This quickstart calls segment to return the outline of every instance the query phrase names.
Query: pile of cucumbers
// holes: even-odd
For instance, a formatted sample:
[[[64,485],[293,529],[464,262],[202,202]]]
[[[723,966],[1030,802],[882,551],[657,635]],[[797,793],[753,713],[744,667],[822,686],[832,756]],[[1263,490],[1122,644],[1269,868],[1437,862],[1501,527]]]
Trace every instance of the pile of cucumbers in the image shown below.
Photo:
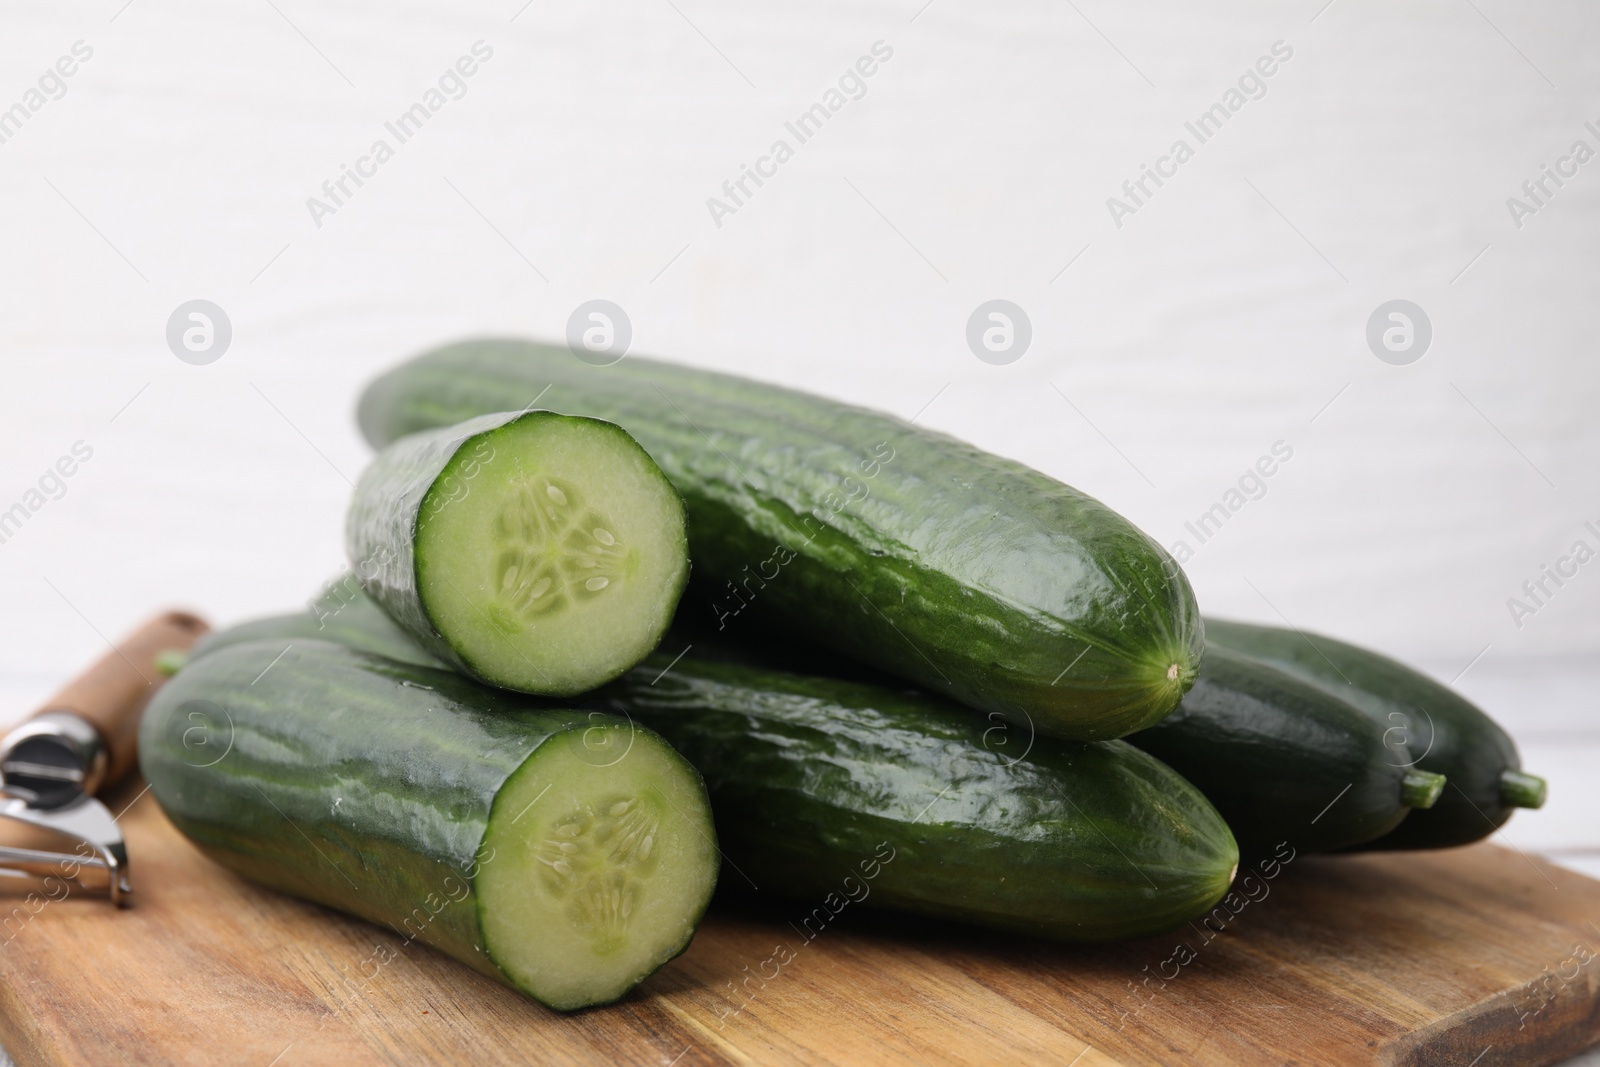
[[[301,611],[212,633],[153,700],[141,729],[141,766],[165,812],[206,854],[250,879],[384,924],[562,1011],[616,1000],[687,946],[716,889],[795,897],[809,937],[853,902],[1053,939],[1088,942],[1158,935],[1223,905],[1240,865],[1314,852],[1448,847],[1480,839],[1544,795],[1544,781],[1522,771],[1510,737],[1455,691],[1374,652],[1296,631],[1202,619],[1187,578],[1162,547],[1100,502],[1028,468],[889,416],[746,380],[637,358],[594,368],[560,347],[489,339],[436,349],[379,377],[360,398],[359,424],[379,453],[356,487],[345,531],[350,570]]]

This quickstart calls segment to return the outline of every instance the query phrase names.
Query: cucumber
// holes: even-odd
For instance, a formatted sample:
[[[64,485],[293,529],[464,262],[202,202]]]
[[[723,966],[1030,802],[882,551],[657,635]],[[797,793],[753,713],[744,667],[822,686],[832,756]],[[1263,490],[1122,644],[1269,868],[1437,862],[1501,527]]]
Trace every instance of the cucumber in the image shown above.
[[[424,648],[475,679],[521,692],[560,697],[583,692],[615,677],[651,652],[669,624],[689,572],[683,504],[655,463],[623,430],[609,423],[543,411],[489,414],[398,441],[380,452],[357,484],[346,525],[347,552],[364,589]]]
[[[225,647],[262,640],[276,641],[279,647],[306,640],[326,641],[413,665],[442,670],[452,669],[450,664],[424,650],[362,590],[354,574],[348,572],[333,581],[308,603],[306,611],[254,619],[208,633],[188,652],[187,663]]]
[[[1437,801],[1445,781],[1440,775],[1400,765],[1384,743],[1383,729],[1354,707],[1325,690],[1224,647],[1209,646],[1196,683],[1177,710],[1163,722],[1126,740],[1167,763],[1201,790],[1229,822],[1247,860],[1287,842],[1298,853],[1331,852],[1380,838]]]
[[[366,438],[379,447],[416,431],[519,405],[540,394],[562,410],[617,421],[640,441],[685,499],[695,566],[719,589],[713,620],[724,628],[748,605],[807,630],[840,651],[1038,732],[1080,740],[1112,739],[1150,725],[1171,711],[1192,682],[1202,651],[1202,632],[1192,590],[1177,564],[1160,546],[1102,503],[1029,468],[887,415],[748,380],[632,357],[607,368],[588,366],[565,349],[514,340],[482,340],[436,349],[377,378],[360,398],[359,419]]]
[[[966,709],[930,693],[792,674],[738,663],[658,654],[590,697],[600,708],[629,716],[662,734],[701,771],[708,783],[723,853],[734,870],[724,883],[801,900],[813,908],[804,921],[808,938],[848,901],[1051,939],[1090,942],[1164,933],[1206,913],[1226,894],[1237,867],[1238,849],[1225,821],[1197,790],[1166,766],[1122,741],[1079,743],[1029,736],[996,717],[988,726]]]
[[[446,672],[393,661],[317,639],[262,640],[201,650],[157,693],[145,715],[139,737],[141,769],[159,803],[178,828],[212,859],[254,881],[385,925],[406,941],[419,940],[560,1011],[616,1000],[687,946],[713,892],[719,863],[704,785],[694,770],[659,737],[625,720],[590,712],[548,709]]]
[[[1206,629],[1209,640],[1265,662],[1340,696],[1381,726],[1390,745],[1389,761],[1447,775],[1450,784],[1436,806],[1410,815],[1395,831],[1364,847],[1375,849],[1417,849],[1451,847],[1479,840],[1503,825],[1517,808],[1539,808],[1547,797],[1545,780],[1522,771],[1518,752],[1510,737],[1491,718],[1451,688],[1388,657],[1345,642],[1286,629],[1208,619]]]

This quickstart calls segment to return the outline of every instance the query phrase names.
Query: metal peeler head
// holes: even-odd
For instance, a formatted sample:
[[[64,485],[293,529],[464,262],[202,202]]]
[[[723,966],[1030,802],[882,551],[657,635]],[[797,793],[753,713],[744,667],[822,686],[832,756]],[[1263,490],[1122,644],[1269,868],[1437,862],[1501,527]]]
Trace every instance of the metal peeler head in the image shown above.
[[[85,796],[92,796],[103,781],[108,760],[103,742],[93,726],[77,715],[62,711],[47,711],[24,722],[0,740],[0,791],[9,796],[22,798],[35,808],[51,810],[67,806]]]
[[[94,794],[113,784],[136,768],[138,722],[145,706],[165,675],[157,665],[162,659],[191,648],[209,629],[202,619],[186,612],[170,611],[151,618],[53,696],[41,710],[0,738],[0,817],[55,833],[75,843],[72,851],[0,846],[0,874],[72,881],[89,890],[104,889],[116,905],[126,905],[130,891],[126,845],[116,820]]]
[[[127,874],[127,854],[122,834],[109,810],[96,798],[83,796],[69,805],[47,810],[33,807],[19,797],[10,797],[0,803],[0,817],[47,830],[74,839],[78,846],[71,852],[0,846],[0,865],[7,873],[44,878],[56,878],[75,882],[86,890],[107,892],[113,904],[126,907],[131,889]]]
[[[108,760],[100,735],[90,723],[68,711],[47,711],[17,726],[0,741],[0,816],[73,839],[77,847],[71,852],[0,846],[0,866],[10,873],[74,881],[87,889],[105,889],[115,905],[125,905],[131,889],[127,876],[127,855],[121,831],[107,808],[92,795],[104,779]]]

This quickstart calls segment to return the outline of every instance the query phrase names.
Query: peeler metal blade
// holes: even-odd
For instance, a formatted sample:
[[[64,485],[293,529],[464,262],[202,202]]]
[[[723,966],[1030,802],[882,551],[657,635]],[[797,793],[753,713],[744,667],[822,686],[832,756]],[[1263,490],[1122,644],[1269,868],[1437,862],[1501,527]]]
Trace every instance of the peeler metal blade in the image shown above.
[[[69,837],[78,842],[76,851],[67,852],[0,846],[0,865],[13,872],[45,878],[55,877],[76,882],[87,890],[106,890],[113,904],[125,907],[131,888],[127,875],[128,861],[123,836],[114,818],[103,803],[91,796],[82,796],[66,806],[50,809],[36,808],[21,797],[9,797],[0,803],[0,818],[9,819]]]
[[[138,720],[151,696],[164,680],[156,659],[169,651],[186,651],[210,628],[198,617],[182,612],[169,612],[151,619],[65,687],[40,710],[0,738],[0,818],[51,832],[74,842],[73,851],[0,846],[0,876],[56,878],[75,882],[86,889],[104,890],[114,904],[126,907],[130,892],[127,849],[117,820],[94,793],[119,781],[135,767]]]

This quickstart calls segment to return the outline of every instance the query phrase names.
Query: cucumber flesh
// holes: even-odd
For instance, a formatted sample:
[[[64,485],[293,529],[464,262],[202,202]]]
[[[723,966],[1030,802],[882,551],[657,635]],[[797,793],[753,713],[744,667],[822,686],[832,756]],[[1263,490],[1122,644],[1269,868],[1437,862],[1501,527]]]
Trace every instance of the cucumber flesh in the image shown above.
[[[483,846],[494,859],[484,863],[477,887],[480,917],[489,954],[512,979],[555,1007],[573,1007],[617,998],[678,952],[705,903],[705,871],[717,864],[706,829],[676,814],[705,805],[699,781],[682,773],[681,759],[660,744],[639,744],[639,734],[630,723],[613,723],[570,732],[542,747],[512,775],[495,800]]]
[[[494,480],[457,496],[455,477],[465,478],[475,453],[462,448],[424,499],[416,546],[420,593],[438,628],[481,675],[520,690],[560,693],[581,692],[653,651],[687,574],[682,503],[645,453],[628,437],[587,419],[523,417],[484,438],[496,451],[477,478]]]
[[[683,504],[649,456],[619,427],[597,420],[535,411],[496,415],[402,440],[381,453],[358,486],[347,529],[351,560],[367,591],[427,649],[479,680],[523,692],[554,696],[580,693],[614,677],[652,651],[673,614],[687,576],[687,545]]]

